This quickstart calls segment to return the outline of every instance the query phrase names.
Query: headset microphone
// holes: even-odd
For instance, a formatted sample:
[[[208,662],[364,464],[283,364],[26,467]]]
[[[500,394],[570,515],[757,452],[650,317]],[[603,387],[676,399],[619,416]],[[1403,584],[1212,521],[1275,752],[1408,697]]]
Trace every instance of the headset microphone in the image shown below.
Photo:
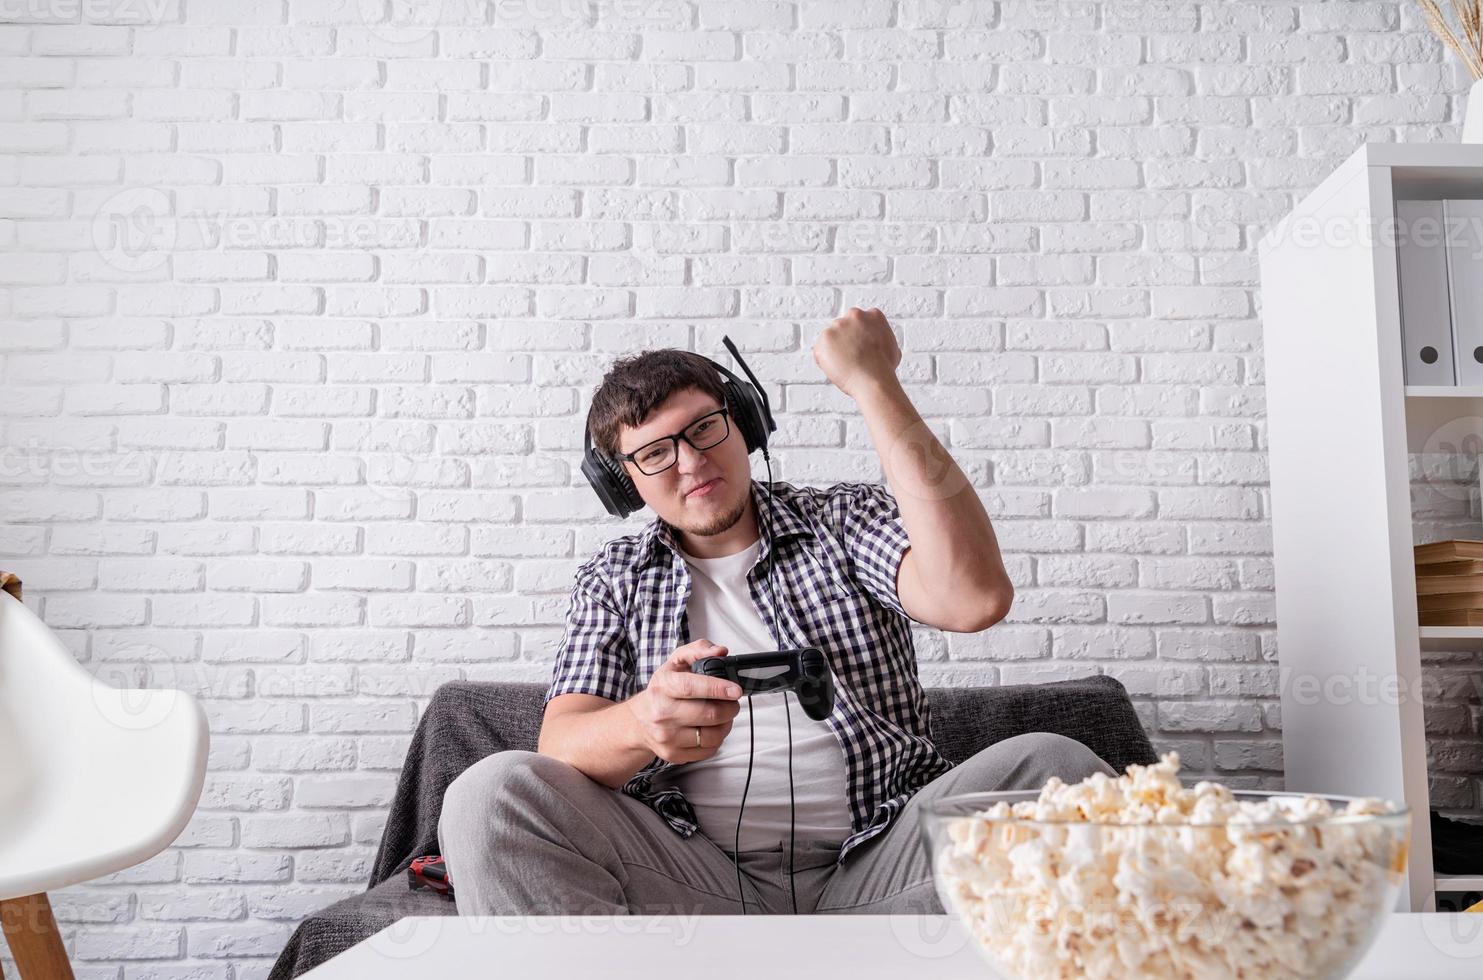
[[[748,454],[760,448],[767,468],[768,513],[763,521],[768,547],[767,585],[770,592],[770,607],[774,642],[782,649],[775,570],[776,559],[771,512],[776,503],[771,485],[773,481],[767,435],[776,429],[766,391],[729,337],[723,336],[723,343],[746,375],[747,383],[717,361],[705,358],[726,379],[722,385],[726,404],[743,437]],[[621,461],[612,458],[592,445],[590,409],[584,432],[584,449],[580,470],[612,516],[624,518],[646,505]],[[795,804],[792,765],[791,715],[787,703],[788,691],[782,693],[787,724],[790,802],[789,877],[794,915],[798,913],[794,875]],[[738,856],[741,818],[750,784],[755,751],[755,733],[751,697],[748,693],[749,731],[749,757],[748,772],[739,809],[733,856],[743,914],[747,913]]]
[[[772,613],[774,641],[782,648],[777,609],[779,597],[773,572],[775,565],[775,546],[771,526],[771,512],[773,501],[771,486],[773,481],[768,450],[764,444],[762,450],[768,473],[769,512],[766,521],[766,533],[768,545],[768,564],[767,577],[771,593],[769,605]],[[792,758],[791,714],[787,703],[788,691],[780,691],[784,701],[787,730],[790,801],[789,880],[793,914],[798,914],[794,876],[795,807]],[[738,881],[738,889],[744,915],[746,910],[738,859],[741,822],[751,777],[755,747],[755,730],[751,693],[747,695],[749,718],[749,757],[748,772],[739,809],[733,855]]]
[[[764,437],[759,444],[768,473],[768,512],[763,522],[768,548],[767,577],[773,638],[779,649],[783,648],[777,605],[779,601],[775,575],[776,547],[772,532],[772,510],[775,505],[772,489],[773,478],[767,441]],[[734,867],[737,873],[739,898],[745,915],[746,906],[738,859],[741,823],[752,772],[755,752],[755,730],[752,695],[748,693],[749,733],[749,756],[748,771],[739,808],[733,850]],[[790,800],[789,871],[790,896],[794,915],[798,914],[793,856],[795,823],[795,806],[792,761],[791,715],[787,702],[788,694],[786,690],[779,693],[783,696],[788,736],[788,757]],[[758,393],[770,430],[775,430],[765,390],[728,336],[724,336],[722,341],[750,380],[752,389]]]

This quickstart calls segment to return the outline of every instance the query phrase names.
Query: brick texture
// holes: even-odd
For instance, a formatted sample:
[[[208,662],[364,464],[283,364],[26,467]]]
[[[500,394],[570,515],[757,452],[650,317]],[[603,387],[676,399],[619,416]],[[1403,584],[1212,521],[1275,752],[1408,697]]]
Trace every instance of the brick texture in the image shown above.
[[[185,687],[204,699],[215,739],[202,807],[179,841],[144,864],[53,895],[71,953],[89,977],[261,977],[298,918],[362,887],[406,741],[434,687],[453,678],[546,681],[573,569],[606,539],[642,525],[609,521],[579,475],[580,424],[593,386],[613,357],[645,346],[680,345],[720,357],[726,332],[748,351],[780,412],[774,475],[805,484],[880,477],[868,430],[808,354],[821,326],[850,306],[880,306],[900,332],[906,388],[983,495],[1019,593],[1009,619],[980,636],[916,630],[928,684],[1022,683],[1105,672],[1125,682],[1159,748],[1178,748],[1191,772],[1250,789],[1282,786],[1256,238],[1362,141],[1455,141],[1466,81],[1406,2],[1059,0],[384,4],[315,0],[156,3],[10,5],[0,28],[0,563],[25,578],[30,601],[88,669],[117,683]],[[1435,657],[1434,794],[1459,813],[1480,807],[1479,701],[1463,659]],[[1429,482],[1415,498],[1425,536],[1479,535],[1476,471]]]

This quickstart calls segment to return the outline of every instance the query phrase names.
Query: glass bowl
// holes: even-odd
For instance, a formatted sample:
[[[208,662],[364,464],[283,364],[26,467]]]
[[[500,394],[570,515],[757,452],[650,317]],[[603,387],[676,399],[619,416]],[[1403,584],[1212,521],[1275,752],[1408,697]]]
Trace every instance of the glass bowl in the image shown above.
[[[1405,807],[1381,814],[1342,814],[1352,797],[1232,790],[1235,802],[1271,804],[1297,816],[1260,822],[1132,824],[1035,820],[989,816],[991,806],[1037,800],[1038,790],[960,793],[924,804],[920,827],[939,901],[964,925],[995,972],[1007,979],[1159,977],[1219,980],[1223,978],[1343,978],[1370,947],[1387,913],[1393,910],[1405,869],[1411,814]],[[1304,817],[1300,802],[1307,796],[1328,802],[1333,815]]]

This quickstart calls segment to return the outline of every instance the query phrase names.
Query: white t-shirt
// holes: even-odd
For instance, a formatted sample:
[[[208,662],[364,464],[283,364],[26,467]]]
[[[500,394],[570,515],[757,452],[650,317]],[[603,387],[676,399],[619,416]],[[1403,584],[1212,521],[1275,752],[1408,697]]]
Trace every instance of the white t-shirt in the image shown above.
[[[792,728],[792,774],[795,844],[809,839],[841,843],[851,834],[845,759],[840,743],[826,722],[808,718],[791,690],[741,696],[733,727],[713,757],[669,768],[654,778],[654,786],[676,785],[692,804],[703,832],[729,852],[735,847],[737,820],[751,754],[752,772],[741,817],[740,851],[764,850],[787,844],[789,835],[789,774],[788,719]],[[726,647],[728,656],[779,649],[751,594],[746,574],[758,561],[761,539],[739,553],[712,559],[700,559],[680,550],[691,572],[692,592],[686,608],[690,641],[704,638]],[[747,701],[751,700],[755,727],[750,723]],[[749,750],[749,731],[755,740],[754,755]]]

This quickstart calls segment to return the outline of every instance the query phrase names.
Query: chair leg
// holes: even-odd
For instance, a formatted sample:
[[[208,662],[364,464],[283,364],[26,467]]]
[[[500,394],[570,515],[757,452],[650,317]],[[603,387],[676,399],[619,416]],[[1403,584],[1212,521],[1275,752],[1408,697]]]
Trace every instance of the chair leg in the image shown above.
[[[73,973],[48,898],[44,892],[0,902],[0,923],[16,964],[20,980],[73,980]]]

